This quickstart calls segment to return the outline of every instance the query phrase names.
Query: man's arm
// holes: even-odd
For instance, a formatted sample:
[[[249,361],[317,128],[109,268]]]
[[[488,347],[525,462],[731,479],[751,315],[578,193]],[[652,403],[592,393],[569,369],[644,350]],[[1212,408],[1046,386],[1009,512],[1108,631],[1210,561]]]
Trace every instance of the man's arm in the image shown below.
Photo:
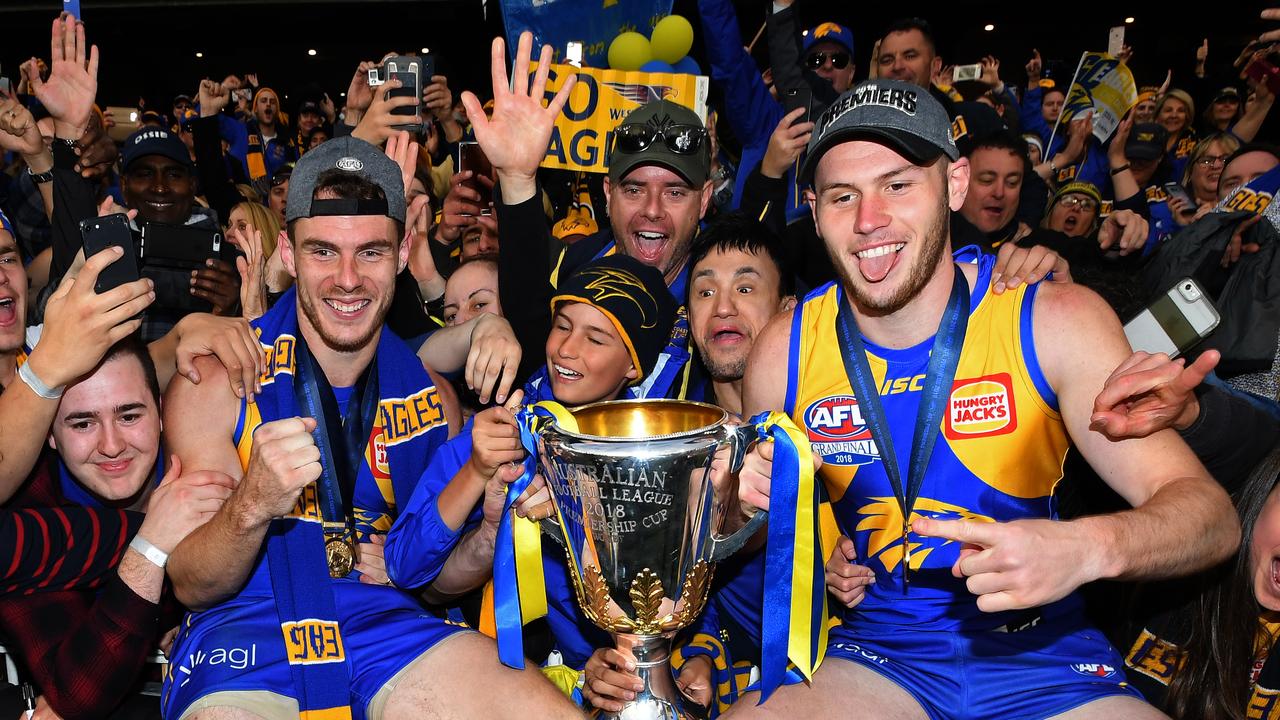
[[[143,516],[135,512],[79,507],[27,508],[17,510],[0,509],[0,547],[8,549],[0,567],[0,595],[100,587],[142,522]]]
[[[1103,480],[1133,506],[1133,510],[1071,521],[1082,537],[1098,543],[1080,556],[1098,578],[1147,579],[1185,575],[1214,565],[1227,557],[1237,548],[1240,534],[1238,519],[1228,497],[1175,432],[1165,430],[1143,438],[1116,442],[1090,429],[1095,399],[1113,369],[1130,356],[1130,348],[1114,312],[1097,295],[1080,285],[1041,285],[1034,315],[1037,350],[1046,378],[1057,393],[1064,422],[1078,448]],[[1077,337],[1082,342],[1060,343],[1054,338]]]
[[[771,96],[751,55],[743,48],[738,20],[732,3],[727,0],[699,0],[698,7],[712,78],[721,85],[726,104],[726,117],[743,146],[764,145],[783,113],[781,104]]]
[[[743,418],[748,419],[763,411],[783,410],[786,400],[790,337],[793,314],[800,309],[794,308],[777,315],[767,324],[752,348],[743,382]],[[744,511],[753,513],[755,508],[768,510],[772,454],[772,443],[758,443],[746,456],[739,477],[739,499]],[[786,358],[786,362],[779,362],[778,358]]]
[[[194,362],[203,382],[197,384],[177,375],[170,384],[163,404],[165,445],[191,471],[203,470],[221,473],[237,481],[237,491],[242,484],[243,473],[232,439],[238,412],[238,401],[231,392],[225,369],[212,358],[199,358]],[[167,568],[178,600],[192,609],[204,609],[237,592],[246,581],[259,551],[268,523],[249,522],[238,502],[228,501],[209,521],[192,532],[171,553]]]

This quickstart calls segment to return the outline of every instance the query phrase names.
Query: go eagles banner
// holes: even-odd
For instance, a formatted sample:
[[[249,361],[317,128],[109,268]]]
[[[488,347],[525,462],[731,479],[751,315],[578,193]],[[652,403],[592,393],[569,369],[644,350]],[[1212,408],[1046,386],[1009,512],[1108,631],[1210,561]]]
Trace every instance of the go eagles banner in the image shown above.
[[[567,42],[583,42],[583,65],[607,68],[607,50],[610,42],[621,32],[635,31],[648,37],[658,20],[670,14],[673,0],[500,0],[507,39],[509,60],[514,60],[516,41],[523,31],[533,32],[535,53],[545,43],[553,48],[553,61],[562,61]]]
[[[552,65],[545,94],[549,101],[560,88],[569,74],[577,73],[577,81],[561,114],[557,119],[542,167],[604,173],[608,170],[607,160],[613,131],[634,109],[652,100],[665,99],[692,109],[705,124],[707,113],[706,105],[709,82],[708,77],[685,74],[654,73],[577,68],[567,65]],[[537,63],[530,63],[531,78],[536,71]]]
[[[1078,112],[1093,110],[1093,133],[1099,142],[1106,142],[1125,115],[1137,102],[1137,87],[1131,72],[1126,65],[1103,53],[1084,53],[1075,75],[1062,111],[1060,123],[1068,123]]]

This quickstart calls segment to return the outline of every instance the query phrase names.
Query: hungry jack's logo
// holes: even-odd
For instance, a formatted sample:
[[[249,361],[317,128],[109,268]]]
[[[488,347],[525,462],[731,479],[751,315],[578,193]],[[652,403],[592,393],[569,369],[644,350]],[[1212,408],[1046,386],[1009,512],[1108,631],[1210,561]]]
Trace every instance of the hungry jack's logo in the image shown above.
[[[944,430],[945,436],[951,440],[973,439],[1011,433],[1017,428],[1016,408],[1013,397],[1011,377],[1007,372],[970,379],[957,380],[953,385]]]

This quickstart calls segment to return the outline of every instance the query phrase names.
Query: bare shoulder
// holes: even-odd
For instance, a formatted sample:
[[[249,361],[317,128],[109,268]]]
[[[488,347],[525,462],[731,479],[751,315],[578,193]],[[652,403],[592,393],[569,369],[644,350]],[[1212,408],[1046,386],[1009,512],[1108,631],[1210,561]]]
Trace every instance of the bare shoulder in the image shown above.
[[[794,313],[798,311],[798,307],[776,314],[756,338],[749,357],[743,381],[743,405],[744,415],[749,416],[761,411],[781,409],[785,401],[790,342]]]
[[[166,448],[180,457],[186,469],[220,471],[239,477],[240,469],[232,437],[237,419],[240,401],[231,390],[227,372],[222,363],[212,356],[199,356],[193,362],[201,380],[198,384],[180,374],[175,374],[164,395],[163,410],[164,425],[163,432]]]
[[[1074,378],[1091,376],[1101,372],[1103,379],[1131,353],[1116,313],[1098,294],[1083,285],[1072,283],[1042,282],[1037,291],[1033,316],[1036,353],[1048,381],[1057,390]]]

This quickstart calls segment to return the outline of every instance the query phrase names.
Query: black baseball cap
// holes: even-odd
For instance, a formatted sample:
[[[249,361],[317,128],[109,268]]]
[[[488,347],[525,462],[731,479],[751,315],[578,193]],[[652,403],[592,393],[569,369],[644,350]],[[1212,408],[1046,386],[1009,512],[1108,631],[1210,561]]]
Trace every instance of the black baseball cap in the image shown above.
[[[351,136],[330,139],[303,155],[292,170],[286,203],[286,223],[301,218],[320,216],[335,216],[383,215],[404,223],[406,215],[405,193],[400,167],[381,150],[369,143]],[[331,169],[361,175],[382,189],[385,199],[373,200],[339,199],[314,199],[313,195],[319,176]]]
[[[127,173],[138,158],[150,155],[160,155],[182,164],[190,170],[193,166],[187,146],[178,137],[166,129],[154,127],[144,127],[127,138],[122,149],[122,170]]]
[[[887,144],[917,165],[926,165],[943,155],[954,161],[961,156],[951,133],[951,120],[943,106],[924,89],[914,84],[892,79],[877,79],[864,82],[842,94],[819,118],[807,150],[807,156],[800,170],[800,181],[810,183],[821,156],[835,145],[857,139],[870,139]]]
[[[1161,125],[1156,123],[1140,123],[1133,126],[1124,148],[1125,158],[1133,160],[1157,160],[1165,155],[1168,138],[1167,130]]]
[[[652,372],[662,351],[668,344],[678,309],[661,272],[627,255],[616,253],[593,260],[576,270],[561,285],[550,303],[553,314],[564,303],[579,302],[593,306],[609,319],[626,345],[638,375],[634,382],[639,383]]]
[[[609,160],[609,178],[612,183],[617,183],[635,168],[654,165],[671,170],[695,188],[701,187],[710,176],[710,145],[704,123],[693,110],[668,100],[654,100],[632,111],[615,131],[615,137]],[[627,152],[620,145],[617,135],[628,132],[661,131],[681,127],[690,129],[676,141],[686,143],[692,152],[675,152],[662,138],[652,139],[645,148],[637,152]]]

